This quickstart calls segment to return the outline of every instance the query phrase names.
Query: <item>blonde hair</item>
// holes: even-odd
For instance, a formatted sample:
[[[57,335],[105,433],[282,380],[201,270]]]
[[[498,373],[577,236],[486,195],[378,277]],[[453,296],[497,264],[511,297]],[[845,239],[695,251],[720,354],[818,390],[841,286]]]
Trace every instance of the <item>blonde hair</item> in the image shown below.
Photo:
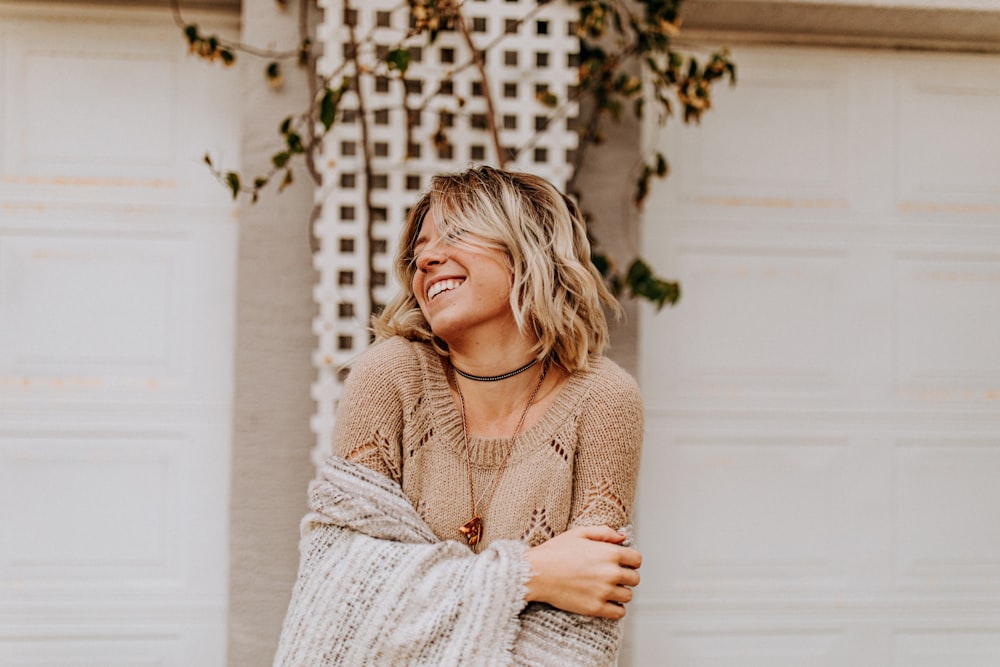
[[[399,335],[409,339],[430,342],[441,355],[448,356],[447,343],[435,336],[420,310],[411,287],[416,268],[414,248],[421,227],[433,207],[439,235],[453,246],[501,250],[512,274],[510,304],[519,331],[538,340],[532,351],[540,358],[548,357],[570,372],[588,367],[589,358],[603,352],[608,342],[608,326],[602,305],[619,317],[621,308],[592,262],[585,224],[577,206],[548,182],[537,176],[483,166],[434,177],[429,189],[410,211],[396,256],[395,271],[401,290],[373,321],[374,332],[381,338]]]

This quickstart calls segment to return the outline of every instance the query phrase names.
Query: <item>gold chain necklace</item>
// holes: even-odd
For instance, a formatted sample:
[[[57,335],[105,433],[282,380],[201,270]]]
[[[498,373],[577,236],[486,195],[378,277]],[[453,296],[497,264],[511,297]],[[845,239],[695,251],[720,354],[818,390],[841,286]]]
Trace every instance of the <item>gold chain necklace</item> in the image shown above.
[[[472,518],[457,530],[465,537],[469,545],[473,548],[481,539],[483,528],[483,520],[477,509],[481,502],[488,492],[489,496],[481,506],[484,510],[491,501],[509,457],[516,444],[515,440],[524,422],[530,408],[547,375],[550,363],[546,360],[540,377],[511,436],[510,445],[505,454],[495,475],[480,497],[480,503],[476,501],[474,489],[472,466],[464,397],[456,377],[452,374],[453,381],[460,401],[463,435],[466,453],[469,488],[469,493]],[[452,366],[452,371],[457,370]]]

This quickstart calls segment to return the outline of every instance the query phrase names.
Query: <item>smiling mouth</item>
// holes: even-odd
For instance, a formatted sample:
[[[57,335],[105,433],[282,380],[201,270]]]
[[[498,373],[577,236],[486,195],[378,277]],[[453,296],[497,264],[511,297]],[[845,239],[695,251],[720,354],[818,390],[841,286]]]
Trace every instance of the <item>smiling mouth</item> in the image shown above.
[[[447,279],[436,282],[427,289],[427,297],[428,301],[432,300],[436,296],[444,292],[453,290],[460,286],[465,281],[460,279]]]

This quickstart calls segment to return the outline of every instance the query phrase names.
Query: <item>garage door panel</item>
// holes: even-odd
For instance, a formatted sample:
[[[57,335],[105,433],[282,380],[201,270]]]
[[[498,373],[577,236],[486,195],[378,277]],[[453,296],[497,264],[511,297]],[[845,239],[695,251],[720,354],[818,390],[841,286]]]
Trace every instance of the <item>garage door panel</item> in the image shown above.
[[[669,533],[677,540],[669,559],[676,563],[673,588],[685,589],[718,587],[723,580],[728,587],[760,587],[777,596],[784,589],[843,587],[846,576],[843,534],[845,503],[846,442],[806,436],[800,439],[769,438],[765,439],[734,435],[727,438],[679,439],[672,444],[671,504],[667,514]]]
[[[127,240],[119,237],[91,238],[60,238],[4,235],[0,240],[0,268],[3,272],[3,309],[10,338],[8,372],[68,366],[91,368],[121,369],[132,366],[161,372],[171,365],[171,341],[181,340],[169,325],[187,319],[173,311],[181,302],[172,293],[178,290],[172,283],[186,253],[172,241]]]
[[[954,628],[925,630],[901,629],[894,634],[892,640],[892,667],[937,667],[944,665],[951,667],[993,667],[1000,652],[1000,628],[985,630],[978,628]]]
[[[75,36],[56,44],[33,45],[24,49],[20,64],[14,58],[10,62],[23,78],[15,82],[21,87],[21,95],[8,105],[10,121],[23,129],[13,154],[17,160],[11,168],[37,173],[63,170],[67,164],[88,165],[99,173],[123,173],[121,169],[155,172],[171,165],[176,132],[172,100],[173,88],[161,85],[176,79],[176,69],[170,53],[151,54],[149,49],[111,53],[85,48],[90,43]]]
[[[192,624],[174,621],[152,627],[139,624],[119,626],[105,624],[99,633],[87,625],[60,627],[45,635],[14,638],[0,634],[0,663],[7,667],[187,667],[225,664],[225,642],[220,638],[213,638]]]
[[[0,75],[0,138],[0,193],[10,199],[43,198],[47,201],[102,201],[177,204],[182,191],[185,204],[218,205],[225,202],[225,194],[201,163],[206,150],[236,168],[237,153],[224,147],[238,145],[239,96],[215,96],[213,113],[205,114],[203,106],[192,102],[236,82],[237,72],[224,72],[185,55],[182,38],[176,32],[138,22],[113,26],[101,21],[75,22],[40,16],[37,20],[14,22],[2,35],[4,61]]]
[[[646,637],[658,636],[662,638],[661,650],[640,653],[632,663],[639,665],[683,665],[687,667],[745,667],[749,665],[766,665],[770,667],[834,667],[856,663],[851,661],[849,634],[846,630],[828,624],[821,628],[778,626],[749,629],[742,627],[706,627],[695,629],[668,629],[653,623],[638,624],[634,632],[640,646]]]
[[[0,435],[0,532],[13,538],[0,543],[0,582],[18,583],[0,609],[0,616],[8,604],[71,599],[134,601],[225,598],[226,549],[213,527],[225,524],[227,462],[224,453],[208,456],[215,442],[227,436],[227,428],[215,426],[152,429],[116,426],[106,416],[98,427],[81,423],[74,429],[14,428],[9,425]],[[213,495],[200,490],[217,488]]]
[[[215,225],[177,227],[128,225],[112,226],[67,213],[67,217],[36,226],[0,225],[0,398],[18,401],[65,401],[112,402],[123,399],[160,404],[198,399],[203,403],[222,402],[228,395],[229,357],[220,357],[214,339],[198,336],[196,323],[218,316],[213,310],[221,293],[232,288],[231,253],[224,254],[234,241],[235,231]],[[207,271],[219,272],[217,279],[199,284],[197,277]]]
[[[796,209],[840,209],[848,204],[848,147],[844,142],[850,83],[847,71],[804,57],[780,69],[772,67],[772,58],[752,53],[739,55],[740,81],[737,89],[716,89],[714,108],[703,117],[698,127],[687,127],[667,153],[672,162],[685,166],[675,174],[678,204],[712,207],[752,206],[762,215],[785,217],[794,216]],[[728,102],[738,95],[740,102],[738,107]],[[802,124],[801,118],[810,118],[810,124]]]
[[[671,427],[670,421],[653,412],[644,455],[644,469],[655,471],[640,483],[637,519],[645,558],[657,566],[645,571],[639,599],[646,608],[665,608],[683,601],[722,596],[763,602],[827,596],[835,591],[843,600],[866,582],[874,569],[885,582],[891,548],[889,514],[882,512],[889,491],[879,484],[885,472],[864,469],[872,448],[882,451],[884,443],[860,436],[805,430],[795,434],[754,429],[751,424],[713,435]]]
[[[670,380],[669,391],[678,396],[789,397],[842,396],[847,382],[838,363],[845,355],[840,346],[846,338],[845,323],[837,318],[850,265],[844,253],[835,249],[775,247],[687,247],[676,248],[674,265],[683,283],[684,298],[666,317],[673,341],[684,341],[683,345],[650,341],[656,352],[648,355],[649,365]]]
[[[895,348],[897,352],[896,375],[897,390],[901,396],[936,401],[980,402],[1000,399],[1000,318],[992,317],[1000,303],[1000,255],[953,251],[949,252],[900,252],[895,261],[896,302],[894,324]]]
[[[82,168],[98,176],[163,176],[173,167],[177,133],[177,52],[160,32],[136,27],[128,35],[105,26],[42,25],[25,26],[16,37],[8,35],[6,61],[6,135],[9,141],[7,170],[21,174],[45,175],[77,173]]]
[[[1000,589],[1000,487],[995,483],[1000,477],[1000,440],[941,436],[936,439],[900,439],[894,445],[894,513],[895,581],[898,588],[908,590],[970,590],[980,594],[996,594]]]
[[[23,581],[47,572],[46,581],[69,578],[78,582],[99,577],[167,576],[177,560],[167,553],[165,546],[178,537],[175,510],[164,505],[165,499],[178,497],[178,480],[170,448],[177,444],[124,437],[97,441],[77,439],[70,443],[35,437],[4,446],[5,505],[4,526],[20,539],[7,545],[7,565],[12,575]]]
[[[917,65],[900,67],[898,71],[898,101],[896,110],[898,182],[898,208],[905,213],[937,213],[953,219],[964,212],[970,215],[1000,212],[1000,133],[993,131],[1000,117],[1000,75],[995,64],[985,66],[977,60],[955,58],[951,67],[944,68],[927,60]]]
[[[32,641],[24,641],[6,645],[0,637],[0,655],[3,659],[3,664],[12,667],[168,667],[179,664],[179,637],[167,635],[149,637],[115,636],[98,639],[77,638],[71,635],[50,637]]]

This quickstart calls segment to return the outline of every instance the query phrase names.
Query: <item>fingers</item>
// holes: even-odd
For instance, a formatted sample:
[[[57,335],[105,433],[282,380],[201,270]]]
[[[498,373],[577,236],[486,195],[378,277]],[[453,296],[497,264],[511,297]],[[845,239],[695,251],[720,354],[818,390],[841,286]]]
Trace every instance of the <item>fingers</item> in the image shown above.
[[[634,549],[627,547],[622,547],[619,554],[619,564],[627,568],[637,569],[641,566],[642,560],[642,556],[640,552]]]
[[[597,526],[581,526],[574,528],[566,532],[573,533],[578,537],[599,541],[608,542],[616,544],[620,544],[626,540],[626,536],[605,525]]]
[[[572,534],[576,537],[615,544],[619,545],[627,539],[625,535],[605,525],[598,526],[582,526],[571,529],[567,534]],[[621,566],[637,569],[641,566],[642,557],[640,552],[629,547],[622,547],[618,556],[618,561]]]
[[[640,576],[638,571],[630,568],[619,568],[617,586],[623,586],[634,587],[638,585],[640,580]]]
[[[623,607],[632,600],[633,594],[632,590],[624,587],[617,587],[614,593],[608,599],[606,603],[612,604]]]
[[[599,617],[617,620],[625,617],[626,613],[626,607],[621,603],[613,602],[609,601],[602,605],[593,615]]]

